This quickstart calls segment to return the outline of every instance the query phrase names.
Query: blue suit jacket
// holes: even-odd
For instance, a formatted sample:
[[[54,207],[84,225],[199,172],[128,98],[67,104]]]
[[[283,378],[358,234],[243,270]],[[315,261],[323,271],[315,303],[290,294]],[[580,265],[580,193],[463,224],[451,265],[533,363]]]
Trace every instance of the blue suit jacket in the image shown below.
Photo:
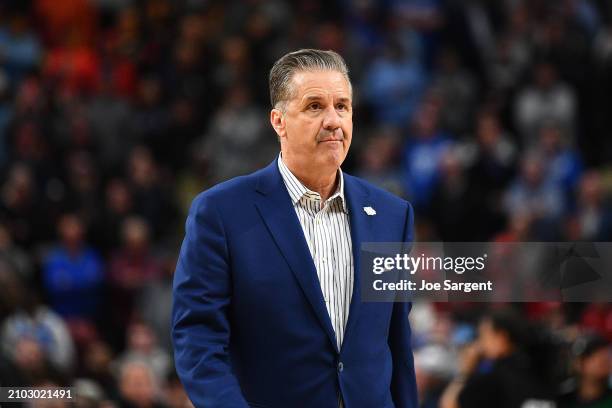
[[[300,225],[275,161],[258,172],[222,183],[198,195],[192,205],[186,224],[186,233],[174,278],[173,323],[172,328],[176,368],[189,396],[196,407],[337,408],[340,392],[346,408],[417,408],[417,399],[408,315],[411,305],[407,303],[360,303],[359,257],[362,242],[412,241],[413,213],[410,204],[357,178],[345,174],[345,195],[349,211],[355,270],[354,289],[344,341],[339,351],[322,294],[315,267]],[[378,213],[369,217],[364,211],[365,206],[373,207]]]

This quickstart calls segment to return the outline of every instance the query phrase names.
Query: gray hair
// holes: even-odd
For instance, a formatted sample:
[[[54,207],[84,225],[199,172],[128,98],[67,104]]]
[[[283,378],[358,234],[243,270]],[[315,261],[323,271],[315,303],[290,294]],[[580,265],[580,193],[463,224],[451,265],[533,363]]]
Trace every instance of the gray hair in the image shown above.
[[[328,51],[313,49],[300,49],[300,50],[288,53],[275,62],[269,74],[269,82],[270,96],[272,108],[278,108],[283,109],[285,104],[291,97],[292,92],[291,85],[291,81],[296,72],[321,70],[336,71],[342,74],[346,79],[352,94],[352,89],[348,73],[348,68],[343,58],[336,52],[329,50]]]

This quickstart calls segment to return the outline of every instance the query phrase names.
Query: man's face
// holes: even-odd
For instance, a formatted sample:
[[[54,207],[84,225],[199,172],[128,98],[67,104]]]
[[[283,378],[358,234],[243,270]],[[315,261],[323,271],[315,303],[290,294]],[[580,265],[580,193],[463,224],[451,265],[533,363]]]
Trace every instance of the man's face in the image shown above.
[[[295,73],[292,79],[292,98],[286,102],[284,113],[274,108],[271,113],[271,122],[280,138],[283,155],[297,170],[318,172],[334,170],[340,167],[348,152],[352,137],[352,107],[351,92],[347,80],[339,71],[303,71]]]

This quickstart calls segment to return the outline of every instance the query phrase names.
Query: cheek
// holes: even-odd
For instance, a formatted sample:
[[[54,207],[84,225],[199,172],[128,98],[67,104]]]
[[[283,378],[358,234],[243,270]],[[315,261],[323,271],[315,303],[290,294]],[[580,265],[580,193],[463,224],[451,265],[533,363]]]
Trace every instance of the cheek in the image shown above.
[[[310,119],[305,119],[287,126],[287,134],[292,141],[297,144],[304,145],[308,145],[312,144],[316,141],[316,137],[319,131],[320,127],[319,123],[317,121]]]
[[[353,128],[352,123],[350,123],[343,127],[343,131],[345,136],[346,143],[345,144],[347,150],[350,145],[352,140],[352,132]]]

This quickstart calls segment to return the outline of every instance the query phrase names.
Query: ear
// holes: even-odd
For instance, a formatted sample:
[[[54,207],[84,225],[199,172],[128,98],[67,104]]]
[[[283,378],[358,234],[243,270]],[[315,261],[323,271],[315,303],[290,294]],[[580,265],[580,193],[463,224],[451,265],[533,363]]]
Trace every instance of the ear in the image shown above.
[[[280,140],[282,138],[286,136],[285,121],[283,113],[279,109],[273,108],[270,113],[270,122],[272,126],[276,132]]]

